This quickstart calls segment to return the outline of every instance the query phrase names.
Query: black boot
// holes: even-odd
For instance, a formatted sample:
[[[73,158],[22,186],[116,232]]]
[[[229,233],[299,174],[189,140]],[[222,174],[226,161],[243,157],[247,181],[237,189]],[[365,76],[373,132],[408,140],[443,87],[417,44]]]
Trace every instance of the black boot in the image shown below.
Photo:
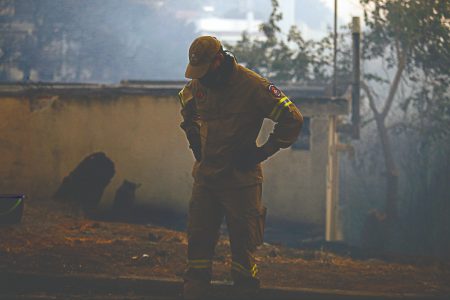
[[[260,280],[256,277],[242,277],[240,278],[234,281],[234,282],[233,286],[238,288],[245,289],[259,289],[260,287]]]

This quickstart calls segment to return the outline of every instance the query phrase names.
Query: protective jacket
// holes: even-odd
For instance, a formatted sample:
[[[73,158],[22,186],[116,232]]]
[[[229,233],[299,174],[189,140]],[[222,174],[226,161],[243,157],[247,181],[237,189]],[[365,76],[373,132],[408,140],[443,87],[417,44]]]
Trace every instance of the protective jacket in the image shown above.
[[[240,65],[233,59],[233,69],[228,81],[217,89],[209,89],[205,87],[196,79],[191,80],[180,92],[179,96],[182,107],[182,115],[184,119],[181,125],[185,132],[192,148],[196,147],[201,149],[201,160],[195,162],[192,173],[196,184],[205,184],[211,187],[241,187],[261,183],[263,178],[260,164],[255,165],[251,170],[241,171],[235,165],[236,157],[255,145],[257,137],[260,131],[264,118],[268,118],[276,122],[274,130],[263,147],[269,156],[273,154],[281,148],[287,148],[296,140],[300,132],[303,121],[303,117],[295,105],[274,85],[256,73]]]

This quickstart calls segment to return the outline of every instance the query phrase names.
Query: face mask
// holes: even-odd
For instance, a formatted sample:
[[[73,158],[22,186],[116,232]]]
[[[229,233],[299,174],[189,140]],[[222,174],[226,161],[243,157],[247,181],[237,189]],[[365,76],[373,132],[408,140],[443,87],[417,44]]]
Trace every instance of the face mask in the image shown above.
[[[233,63],[234,57],[230,55],[226,54],[223,62],[220,67],[213,71],[212,70],[208,71],[206,75],[199,79],[200,83],[206,87],[214,89],[220,87],[225,84],[229,77],[233,69]]]
[[[220,69],[222,68],[219,68],[213,71],[208,71],[206,75],[205,75],[201,78],[199,80],[201,84],[208,88],[218,88],[221,84],[222,80],[221,79],[221,74]]]

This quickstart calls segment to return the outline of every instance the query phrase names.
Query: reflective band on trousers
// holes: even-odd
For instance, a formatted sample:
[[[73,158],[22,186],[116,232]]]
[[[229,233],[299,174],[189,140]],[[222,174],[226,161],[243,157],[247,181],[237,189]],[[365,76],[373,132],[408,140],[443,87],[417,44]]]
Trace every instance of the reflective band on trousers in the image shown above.
[[[232,264],[231,269],[242,274],[246,276],[252,277],[256,277],[258,270],[257,266],[255,263],[253,266],[250,270],[248,269],[247,269],[240,264],[236,262],[233,261]]]
[[[276,121],[277,121],[280,116],[283,109],[283,108],[287,107],[293,103],[285,96],[279,100],[277,104],[272,111],[269,117],[273,120]]]
[[[212,267],[212,262],[211,260],[199,259],[197,260],[188,260],[188,262],[187,263],[189,268],[196,269],[208,269]]]

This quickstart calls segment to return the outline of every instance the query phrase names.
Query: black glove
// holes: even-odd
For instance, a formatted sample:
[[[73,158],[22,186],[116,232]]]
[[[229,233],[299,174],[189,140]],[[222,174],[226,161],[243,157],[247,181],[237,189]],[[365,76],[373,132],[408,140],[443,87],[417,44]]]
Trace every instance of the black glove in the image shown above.
[[[238,170],[243,171],[247,171],[251,170],[259,163],[267,159],[270,155],[265,151],[263,147],[258,147],[254,146],[249,148],[248,148],[236,153],[235,158],[235,165]]]
[[[187,137],[189,142],[189,146],[191,149],[193,153],[195,158],[197,162],[201,161],[201,140],[198,130],[192,130],[187,132]]]
[[[200,145],[196,146],[192,146],[192,144],[190,147],[193,153],[196,160],[196,161],[200,162],[201,160],[201,147]]]

